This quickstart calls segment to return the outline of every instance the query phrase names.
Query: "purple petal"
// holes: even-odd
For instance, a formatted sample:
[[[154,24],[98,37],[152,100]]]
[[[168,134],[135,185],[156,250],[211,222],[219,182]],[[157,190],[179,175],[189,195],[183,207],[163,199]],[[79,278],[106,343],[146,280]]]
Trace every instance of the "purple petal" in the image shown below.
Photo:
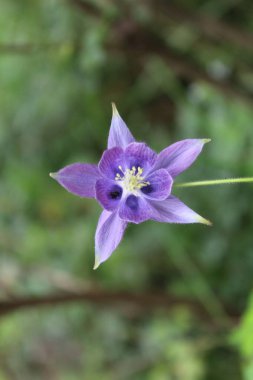
[[[166,200],[162,201],[151,201],[150,199],[150,204],[153,209],[151,219],[159,222],[176,223],[201,223],[211,225],[211,222],[205,219],[192,210],[176,197],[171,195]]]
[[[123,171],[125,169],[124,158],[124,153],[123,149],[118,147],[114,147],[114,148],[106,150],[103,154],[101,159],[98,165],[98,167],[101,173],[107,178],[114,180],[117,173],[119,173],[119,166],[122,166]]]
[[[105,179],[101,179],[97,181],[96,186],[96,197],[102,206],[104,208],[109,211],[114,211],[118,206],[122,196],[123,191],[121,187],[115,183],[116,182],[111,180]]]
[[[159,154],[156,162],[152,170],[156,170],[162,168],[167,169],[172,177],[175,177],[188,168],[195,160],[202,150],[204,144],[210,141],[209,139],[187,139],[175,143],[166,148]]]
[[[68,191],[72,193],[81,197],[85,197],[94,198],[95,196],[95,186],[96,182],[101,176],[96,165],[79,163],[75,163],[67,166],[55,173],[50,173],[50,176],[53,178]]]
[[[151,210],[148,201],[141,197],[132,195],[129,195],[125,200],[121,202],[119,210],[119,217],[124,220],[130,222],[137,224],[138,224],[147,220],[150,219],[150,214]]]
[[[144,194],[146,198],[157,200],[165,200],[170,195],[173,182],[173,180],[168,171],[164,169],[161,169],[154,172],[146,178],[145,177],[145,181],[149,182],[149,185],[146,186],[141,189],[142,193]]]
[[[119,244],[123,236],[125,230],[127,226],[127,222],[120,219],[117,213],[112,213],[107,211],[103,211],[99,219],[95,237],[95,261],[94,270],[103,262],[107,260]]]
[[[143,169],[144,171],[143,175],[145,175],[149,169],[153,166],[156,160],[157,156],[157,154],[144,143],[139,143],[136,142],[132,143],[126,148],[125,153],[125,162],[130,170],[133,166],[137,168],[139,167]]]
[[[108,149],[110,149],[114,147],[119,147],[124,148],[132,142],[136,141],[135,140],[122,118],[120,116],[114,103],[112,103],[113,114],[110,129],[108,140]]]

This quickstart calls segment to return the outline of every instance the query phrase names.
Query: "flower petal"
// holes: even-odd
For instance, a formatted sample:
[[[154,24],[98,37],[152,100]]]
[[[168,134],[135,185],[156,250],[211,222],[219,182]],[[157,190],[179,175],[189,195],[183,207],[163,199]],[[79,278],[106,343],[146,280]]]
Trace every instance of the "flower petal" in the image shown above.
[[[211,225],[211,222],[204,218],[199,215],[187,206],[180,200],[174,196],[170,195],[166,200],[162,201],[150,201],[150,205],[151,205],[153,209],[151,219],[159,222],[176,223],[202,223],[207,225]]]
[[[137,168],[139,167],[143,169],[144,171],[143,175],[147,174],[148,170],[153,166],[156,160],[157,156],[157,154],[144,143],[139,143],[136,142],[129,144],[125,151],[125,162],[130,170],[133,166]]]
[[[124,153],[123,149],[118,147],[114,147],[114,148],[106,150],[103,154],[101,159],[98,165],[98,167],[101,173],[102,174],[107,178],[114,180],[117,173],[119,173],[119,166],[122,166],[123,170],[125,169],[124,158]]]
[[[101,179],[97,181],[96,186],[96,198],[102,206],[104,208],[109,211],[114,211],[118,206],[122,196],[123,191],[121,187],[113,181],[111,180],[105,179]]]
[[[55,173],[50,173],[50,176],[53,178],[68,191],[72,193],[81,197],[85,197],[94,198],[95,196],[95,186],[96,182],[101,176],[96,165],[79,163],[75,163],[67,166]]]
[[[187,139],[175,143],[166,148],[158,155],[157,160],[152,170],[156,170],[162,168],[167,169],[172,177],[175,177],[188,168],[195,160],[202,150],[204,144],[210,141],[210,139]]]
[[[166,169],[161,169],[154,172],[146,178],[145,177],[145,181],[149,182],[149,185],[146,186],[141,189],[141,191],[144,195],[147,198],[157,200],[165,200],[170,195],[173,182],[172,178]]]
[[[108,140],[108,149],[110,149],[117,146],[118,147],[124,148],[130,143],[135,141],[135,140],[122,118],[120,116],[114,103],[112,103],[113,114],[110,129]]]
[[[95,237],[95,261],[94,270],[103,262],[107,260],[119,244],[123,236],[125,230],[127,226],[127,222],[120,219],[117,213],[112,213],[105,210],[101,214],[99,219]]]
[[[125,200],[121,202],[119,210],[119,217],[124,220],[130,222],[137,224],[138,224],[147,220],[151,218],[150,217],[151,210],[147,199],[137,196],[133,195],[129,195]]]

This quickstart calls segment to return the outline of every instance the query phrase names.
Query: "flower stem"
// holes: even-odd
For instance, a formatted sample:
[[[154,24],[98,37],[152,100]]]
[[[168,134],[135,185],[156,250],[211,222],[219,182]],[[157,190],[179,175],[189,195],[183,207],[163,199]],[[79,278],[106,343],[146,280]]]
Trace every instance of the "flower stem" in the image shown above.
[[[209,186],[227,184],[242,183],[246,183],[253,182],[253,177],[246,177],[242,178],[237,178],[221,179],[209,180],[197,181],[181,183],[175,183],[174,187],[186,187],[205,186]]]

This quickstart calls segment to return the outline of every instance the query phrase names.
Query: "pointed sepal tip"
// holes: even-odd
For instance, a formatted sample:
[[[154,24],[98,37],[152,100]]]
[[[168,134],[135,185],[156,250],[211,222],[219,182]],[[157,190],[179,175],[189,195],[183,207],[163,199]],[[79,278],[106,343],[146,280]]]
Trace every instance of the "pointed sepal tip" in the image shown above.
[[[112,111],[114,116],[115,116],[119,115],[118,111],[114,102],[112,102]]]
[[[200,217],[198,221],[198,222],[206,225],[211,226],[213,225],[213,223],[207,219],[203,218],[204,217]]]
[[[57,174],[58,173],[52,172],[48,174],[50,175],[49,176],[54,179],[56,178]]]
[[[96,270],[100,265],[100,263],[98,259],[96,257],[95,262],[93,268],[93,270]]]

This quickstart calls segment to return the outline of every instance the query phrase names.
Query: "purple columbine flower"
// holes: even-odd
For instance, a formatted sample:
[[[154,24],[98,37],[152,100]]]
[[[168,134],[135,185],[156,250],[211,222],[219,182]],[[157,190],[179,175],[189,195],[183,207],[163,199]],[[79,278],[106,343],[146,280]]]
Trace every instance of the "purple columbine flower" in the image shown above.
[[[147,220],[154,220],[159,222],[176,223],[202,223],[210,225],[210,222],[199,215],[188,207],[171,193],[173,182],[175,178],[192,164],[200,153],[204,145],[210,139],[187,139],[174,143],[157,154],[144,143],[136,141],[120,116],[113,103],[113,114],[110,129],[107,149],[103,154],[98,165],[79,163],[75,163],[67,166],[55,173],[49,174],[70,192],[81,197],[95,198],[104,209],[99,219],[95,237],[95,269],[103,262],[107,260],[120,243],[128,223],[138,224]]]

